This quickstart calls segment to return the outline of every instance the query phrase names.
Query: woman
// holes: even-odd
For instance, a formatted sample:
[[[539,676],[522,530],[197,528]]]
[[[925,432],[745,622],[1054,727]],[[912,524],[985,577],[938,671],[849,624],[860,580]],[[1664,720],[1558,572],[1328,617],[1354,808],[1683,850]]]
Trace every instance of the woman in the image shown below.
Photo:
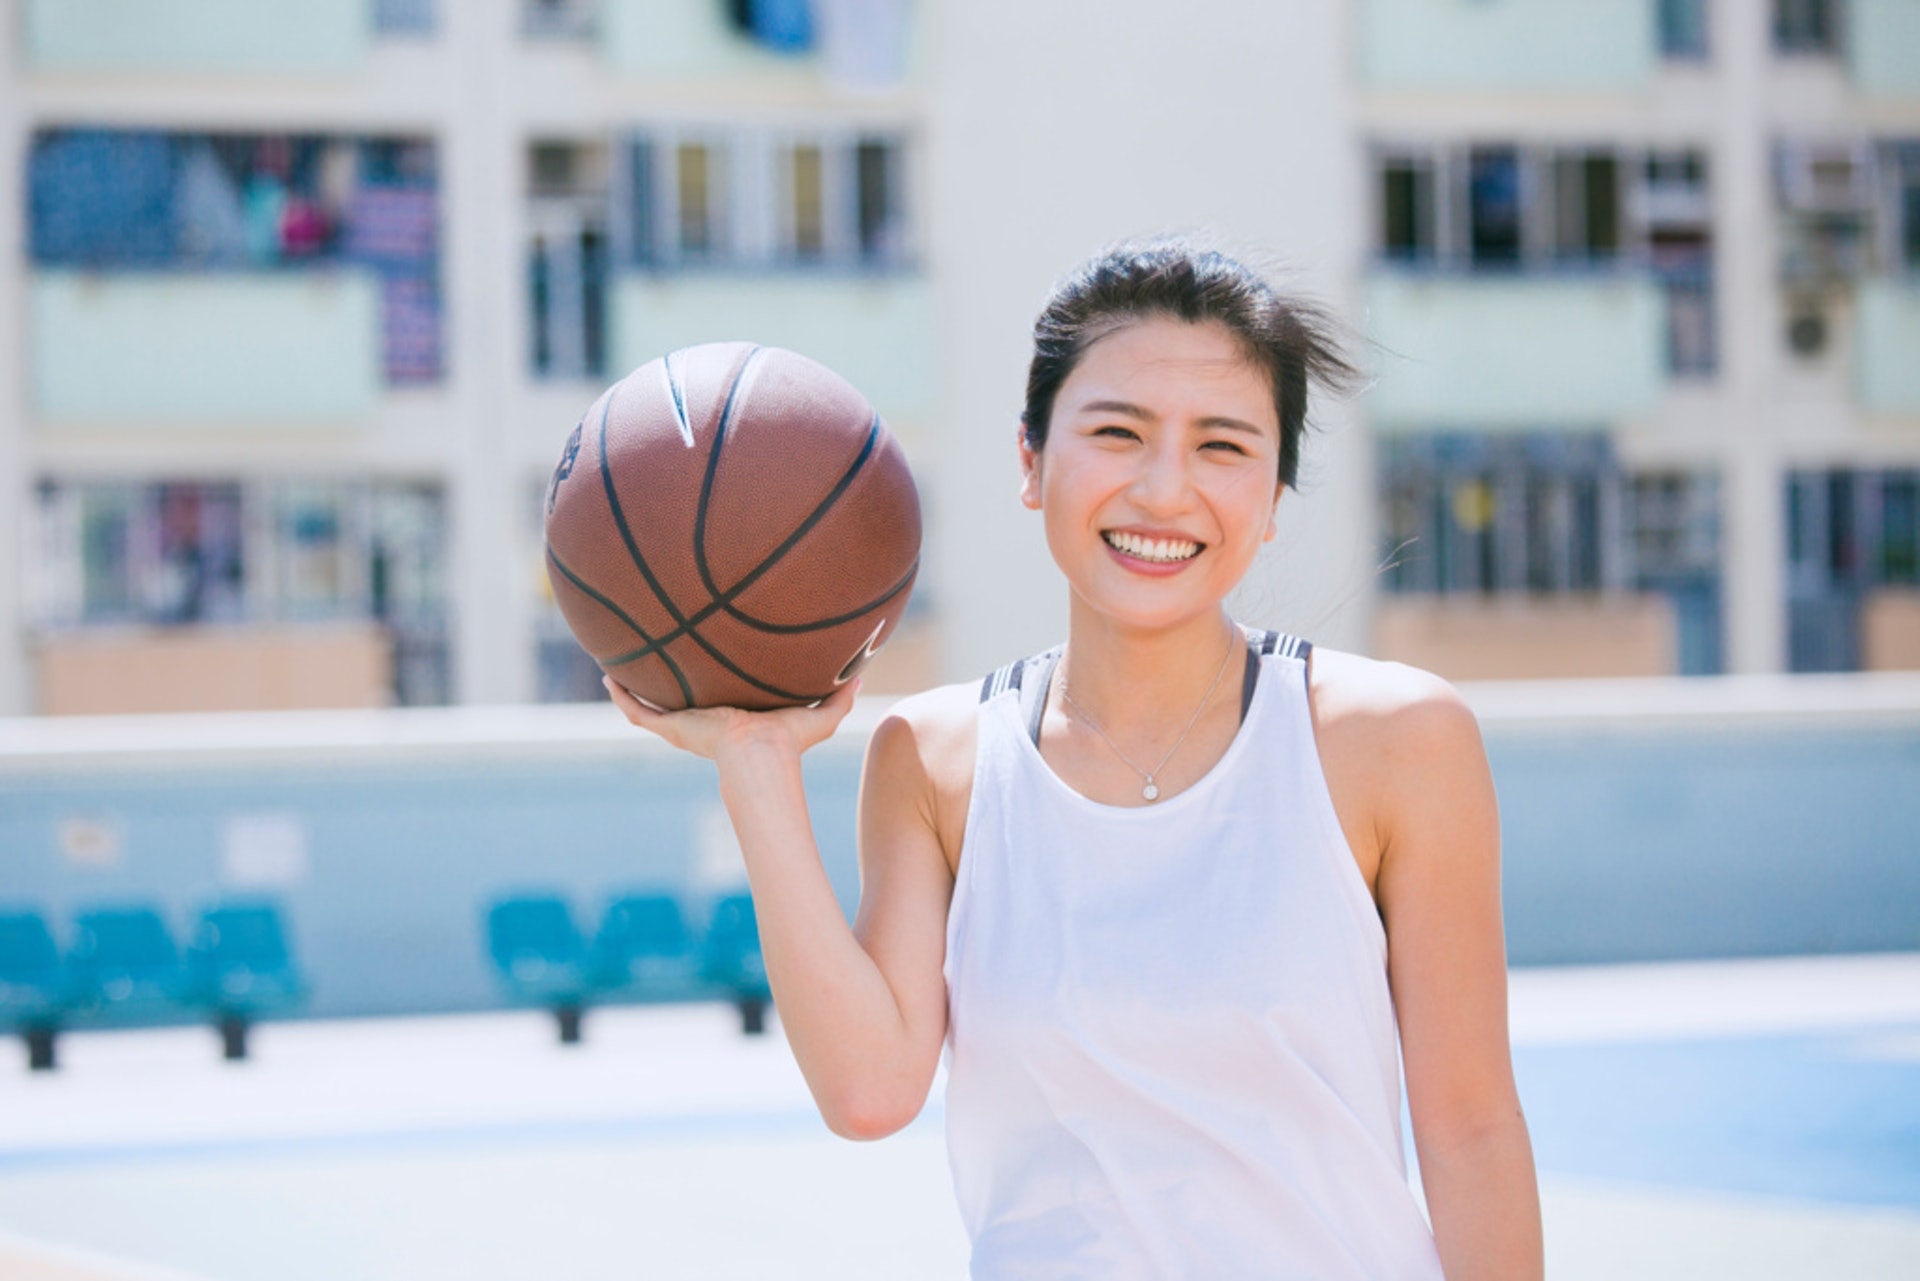
[[[848,930],[816,852],[802,790],[800,754],[831,733],[853,703],[851,687],[815,707],[758,714],[716,708],[662,715],[608,683],[628,719],[714,761],[748,867],[773,994],[794,1051],[828,1125],[848,1138],[882,1137],[918,1114],[946,1046],[949,1147],[976,1277],[1538,1277],[1542,1269],[1537,1187],[1508,1055],[1496,803],[1474,719],[1448,685],[1426,674],[1239,628],[1222,605],[1273,531],[1280,491],[1295,478],[1310,378],[1339,385],[1352,376],[1317,315],[1232,259],[1175,241],[1112,250],[1060,285],[1039,320],[1019,443],[1023,504],[1038,511],[1072,597],[1066,645],[989,677],[902,700],[871,736],[860,796],[861,908]],[[1432,1229],[1407,1184],[1400,1141],[1400,1056]]]

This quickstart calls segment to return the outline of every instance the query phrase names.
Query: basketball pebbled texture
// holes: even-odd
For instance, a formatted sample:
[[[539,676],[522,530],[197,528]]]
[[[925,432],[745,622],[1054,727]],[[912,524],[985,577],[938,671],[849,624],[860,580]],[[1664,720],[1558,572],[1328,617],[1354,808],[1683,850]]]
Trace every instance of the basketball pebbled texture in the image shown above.
[[[548,572],[559,608],[580,645],[625,688],[661,709],[726,705],[758,710],[818,701],[851,678],[890,637],[907,604],[918,565],[921,525],[917,493],[901,448],[863,396],[838,374],[794,352],[741,342],[688,347],[641,366],[601,395],[571,435],[547,490],[545,524]]]

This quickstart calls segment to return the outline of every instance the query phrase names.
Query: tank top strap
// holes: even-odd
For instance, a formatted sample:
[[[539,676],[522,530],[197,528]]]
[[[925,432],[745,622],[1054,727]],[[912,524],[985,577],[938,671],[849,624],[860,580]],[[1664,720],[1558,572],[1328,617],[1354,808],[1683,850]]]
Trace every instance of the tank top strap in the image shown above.
[[[1062,644],[1002,666],[983,679],[978,700],[983,704],[1012,692],[1020,704],[1020,718],[1030,740],[1038,746],[1051,678],[1065,650]],[[1251,708],[1263,656],[1276,656],[1302,660],[1303,672],[1313,644],[1303,638],[1271,629],[1243,629],[1247,644],[1241,694],[1240,718],[1243,722]]]
[[[1274,655],[1302,660],[1303,673],[1313,644],[1303,638],[1271,629],[1254,629],[1246,628],[1247,650],[1241,697],[1241,719],[1243,723],[1250,710],[1257,685],[1262,657]]]
[[[1030,739],[1038,745],[1047,694],[1053,672],[1064,652],[1063,644],[1002,666],[987,676],[982,683],[979,700],[983,704],[1010,693],[1019,701],[1021,718]]]

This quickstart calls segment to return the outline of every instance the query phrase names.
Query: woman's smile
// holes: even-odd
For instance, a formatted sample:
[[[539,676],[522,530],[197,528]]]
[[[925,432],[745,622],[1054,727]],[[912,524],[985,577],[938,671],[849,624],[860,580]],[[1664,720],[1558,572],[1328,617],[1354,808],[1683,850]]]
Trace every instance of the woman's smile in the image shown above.
[[[1022,500],[1043,512],[1049,544],[1080,598],[1100,612],[1151,628],[1212,612],[1248,569],[1270,529],[1278,488],[1279,431],[1270,381],[1224,326],[1148,316],[1094,341],[1062,385],[1055,402],[1054,428],[1042,450],[1022,449],[1027,476]]]

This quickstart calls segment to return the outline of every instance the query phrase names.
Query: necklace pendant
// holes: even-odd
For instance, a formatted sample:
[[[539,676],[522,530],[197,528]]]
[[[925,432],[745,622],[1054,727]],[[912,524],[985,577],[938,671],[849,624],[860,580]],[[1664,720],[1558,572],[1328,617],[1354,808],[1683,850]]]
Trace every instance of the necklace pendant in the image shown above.
[[[1146,784],[1143,790],[1143,795],[1146,800],[1150,802],[1156,800],[1159,794],[1159,790],[1156,784],[1149,780]]]

